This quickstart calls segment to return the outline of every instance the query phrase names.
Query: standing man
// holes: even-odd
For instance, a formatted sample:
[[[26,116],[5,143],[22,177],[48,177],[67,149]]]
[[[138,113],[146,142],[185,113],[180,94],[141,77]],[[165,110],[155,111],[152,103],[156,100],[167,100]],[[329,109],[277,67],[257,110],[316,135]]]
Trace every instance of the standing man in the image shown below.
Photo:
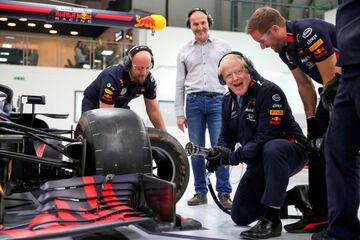
[[[306,139],[293,116],[285,95],[281,89],[275,84],[262,78],[255,70],[251,61],[239,52],[231,52],[222,58],[219,65],[220,82],[228,86],[230,92],[225,95],[222,105],[222,125],[218,145],[213,148],[211,156],[207,157],[207,167],[210,172],[222,165],[236,165],[246,162],[247,168],[237,188],[231,213],[231,217],[236,224],[243,226],[259,220],[257,224],[248,230],[241,233],[240,236],[249,239],[265,239],[280,236],[282,231],[282,226],[280,218],[280,210],[286,195],[286,190],[290,177],[298,172],[303,168],[307,161],[305,150]],[[235,145],[238,141],[242,145],[235,150]]]
[[[143,44],[139,46],[136,46],[129,50],[128,54],[123,61],[123,65],[114,65],[109,67],[102,71],[98,77],[85,89],[82,104],[82,112],[99,108],[107,108],[111,107],[120,108],[129,108],[128,103],[133,99],[143,95],[147,113],[154,127],[166,132],[165,126],[156,98],[156,82],[151,73],[150,72],[154,65],[153,55],[151,49]]]
[[[195,8],[189,12],[186,23],[187,27],[191,29],[195,37],[183,47],[180,50],[177,57],[177,71],[175,105],[175,110],[178,128],[184,132],[184,128],[188,127],[189,137],[190,141],[202,147],[205,147],[205,132],[208,127],[211,144],[216,146],[221,125],[221,104],[225,88],[219,84],[217,73],[217,67],[220,57],[231,51],[230,45],[221,40],[210,37],[208,32],[214,20],[206,10],[199,8]],[[192,156],[191,161],[194,178],[195,194],[188,202],[189,206],[199,205],[207,203],[207,191],[205,161],[203,156]],[[227,209],[231,209],[232,202],[230,198],[231,188],[229,180],[229,168],[220,167],[216,173],[217,180],[216,187],[221,204]],[[184,113],[185,95],[186,93],[186,116]]]
[[[329,113],[324,108],[321,103],[316,107],[317,98],[314,86],[311,79],[325,86],[330,80],[338,78],[336,73],[340,73],[341,69],[336,66],[338,52],[337,48],[336,33],[334,25],[318,19],[304,19],[293,21],[288,21],[275,9],[268,7],[263,7],[257,9],[251,16],[247,27],[247,31],[255,41],[259,43],[262,49],[270,47],[279,54],[282,61],[287,64],[293,75],[298,86],[298,90],[303,103],[307,122],[307,128],[308,146],[312,146],[309,156],[309,200],[313,209],[313,214],[304,216],[301,220],[296,223],[283,226],[289,232],[301,233],[308,232],[317,232],[326,228],[327,224],[327,202],[325,168],[325,161],[323,155],[318,153],[315,149],[315,141],[323,136],[327,128],[329,119]]]
[[[358,216],[358,212],[360,201],[360,102],[360,1],[356,0],[343,0],[339,6],[337,12],[336,20],[337,36],[340,53],[337,65],[342,67],[342,78],[335,98],[333,110],[325,143],[327,185],[329,204],[329,225],[326,231],[312,235],[312,240],[360,240],[360,222]],[[331,90],[325,89],[325,92],[331,95]]]

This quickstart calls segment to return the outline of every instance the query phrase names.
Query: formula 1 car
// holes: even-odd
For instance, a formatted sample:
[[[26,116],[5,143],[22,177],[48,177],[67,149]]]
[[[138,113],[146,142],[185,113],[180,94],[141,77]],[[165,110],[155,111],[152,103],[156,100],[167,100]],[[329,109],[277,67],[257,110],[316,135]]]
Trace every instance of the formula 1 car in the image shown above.
[[[37,118],[40,114],[35,112],[35,104],[45,104],[45,96],[21,96],[20,101],[20,112],[12,112],[13,91],[0,83],[0,239],[23,239],[59,237],[92,232],[152,220],[175,224],[175,205],[185,191],[189,177],[189,163],[185,152],[180,143],[169,134],[153,128],[146,128],[139,116],[129,109],[99,109],[88,111],[81,116],[75,131],[51,129],[44,120]],[[32,113],[23,113],[22,106],[24,98],[32,107]],[[53,118],[63,118],[67,115],[55,114],[41,114]]]

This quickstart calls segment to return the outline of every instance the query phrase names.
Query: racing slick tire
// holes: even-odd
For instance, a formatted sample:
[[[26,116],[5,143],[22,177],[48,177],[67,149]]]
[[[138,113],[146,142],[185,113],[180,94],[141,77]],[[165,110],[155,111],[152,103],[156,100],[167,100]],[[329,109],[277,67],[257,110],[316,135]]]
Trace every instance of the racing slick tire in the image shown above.
[[[85,140],[86,146],[85,163],[81,163],[80,175],[95,175],[119,174],[142,173],[152,174],[152,165],[150,143],[146,132],[146,128],[139,116],[129,109],[113,108],[97,109],[88,111],[82,114],[77,126],[75,135]]]
[[[154,176],[167,181],[175,183],[176,187],[176,202],[180,200],[186,189],[188,184],[190,171],[188,158],[181,144],[172,136],[168,133],[154,128],[148,127],[147,130],[150,141],[152,151],[153,163],[153,174]]]

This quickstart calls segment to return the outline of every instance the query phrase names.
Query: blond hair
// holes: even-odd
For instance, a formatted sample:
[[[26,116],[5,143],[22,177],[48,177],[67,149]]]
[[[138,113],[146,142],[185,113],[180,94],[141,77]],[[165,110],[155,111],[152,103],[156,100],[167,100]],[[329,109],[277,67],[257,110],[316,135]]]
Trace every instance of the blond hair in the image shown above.
[[[280,14],[280,12],[273,8],[269,7],[261,7],[256,10],[251,16],[249,20],[246,28],[246,32],[248,33],[252,33],[252,32],[257,30],[259,33],[263,34],[270,29],[273,25],[277,25],[281,27],[285,27],[286,23],[286,19]]]
[[[219,63],[218,71],[218,75],[222,75],[223,72],[225,68],[231,64],[231,63],[235,61],[239,63],[243,68],[247,70],[248,68],[248,66],[246,62],[242,56],[238,54],[232,53],[231,53],[224,56]]]

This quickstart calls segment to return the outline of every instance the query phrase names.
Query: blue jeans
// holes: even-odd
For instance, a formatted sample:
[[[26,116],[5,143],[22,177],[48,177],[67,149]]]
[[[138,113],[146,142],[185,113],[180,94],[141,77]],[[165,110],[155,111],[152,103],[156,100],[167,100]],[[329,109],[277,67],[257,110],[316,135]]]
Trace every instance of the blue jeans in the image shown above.
[[[217,144],[221,126],[221,112],[223,95],[208,96],[194,93],[186,96],[186,115],[190,141],[201,147],[205,147],[205,135],[206,127],[208,128],[211,144],[213,146]],[[207,193],[205,161],[204,157],[200,156],[191,156],[191,162],[193,171],[195,192],[205,194]],[[216,172],[216,187],[219,197],[226,193],[231,193],[231,186],[229,180],[229,169],[221,165]]]

